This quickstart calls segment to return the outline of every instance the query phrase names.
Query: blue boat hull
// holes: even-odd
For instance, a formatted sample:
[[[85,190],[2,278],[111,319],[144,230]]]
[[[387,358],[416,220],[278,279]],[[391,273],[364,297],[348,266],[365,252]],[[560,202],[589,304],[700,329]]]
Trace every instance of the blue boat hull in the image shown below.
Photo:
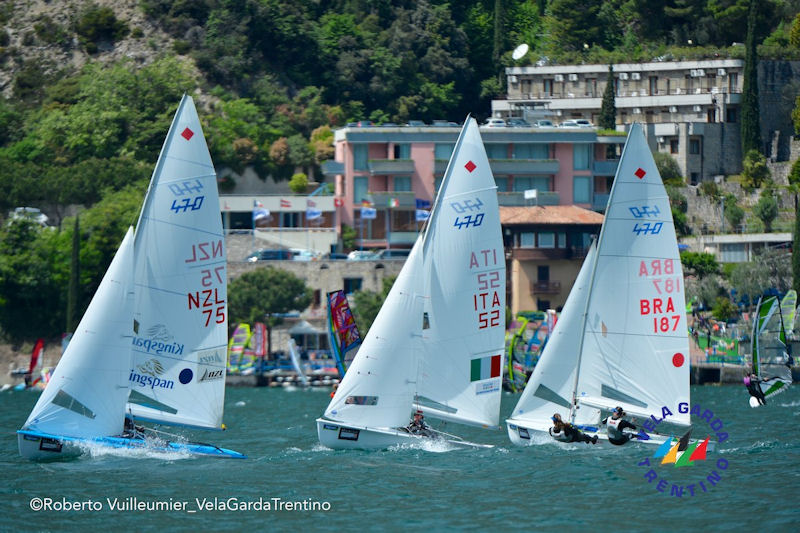
[[[90,438],[80,438],[54,435],[28,430],[18,430],[19,453],[24,457],[35,460],[45,460],[60,459],[78,456],[85,452],[87,447],[96,446],[108,447],[115,449],[139,449],[156,453],[180,453],[208,457],[244,459],[246,456],[235,451],[203,443],[187,442],[157,441],[117,436]]]

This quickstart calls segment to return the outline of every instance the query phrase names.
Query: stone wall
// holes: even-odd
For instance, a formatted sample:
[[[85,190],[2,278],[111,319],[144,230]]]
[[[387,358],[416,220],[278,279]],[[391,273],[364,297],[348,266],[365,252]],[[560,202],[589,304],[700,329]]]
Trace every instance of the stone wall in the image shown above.
[[[761,60],[759,64],[759,106],[761,131],[767,157],[775,161],[789,161],[791,151],[791,140],[794,134],[791,113],[795,105],[795,100],[800,92],[800,61],[771,61]]]

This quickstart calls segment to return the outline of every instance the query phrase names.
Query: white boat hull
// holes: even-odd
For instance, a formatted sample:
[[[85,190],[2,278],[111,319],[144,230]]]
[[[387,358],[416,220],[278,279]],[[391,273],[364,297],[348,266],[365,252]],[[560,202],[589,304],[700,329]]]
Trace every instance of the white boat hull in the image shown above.
[[[467,447],[490,448],[494,446],[468,442],[458,439],[451,439],[439,437],[429,437],[411,434],[404,430],[392,428],[371,428],[318,418],[317,423],[318,436],[320,443],[329,448],[336,449],[382,449],[405,444],[419,444],[425,441],[437,440],[454,446]]]
[[[521,446],[530,446],[536,444],[541,444],[548,439],[554,442],[561,442],[551,436],[548,431],[550,426],[538,426],[527,421],[521,421],[514,419],[507,419],[506,423],[509,438],[514,445]],[[629,442],[662,445],[668,437],[666,436],[649,434],[650,438],[647,440],[641,440],[637,439]],[[582,431],[589,436],[597,435],[598,438],[597,445],[614,446],[608,442],[608,435],[603,431],[592,432],[594,431]]]

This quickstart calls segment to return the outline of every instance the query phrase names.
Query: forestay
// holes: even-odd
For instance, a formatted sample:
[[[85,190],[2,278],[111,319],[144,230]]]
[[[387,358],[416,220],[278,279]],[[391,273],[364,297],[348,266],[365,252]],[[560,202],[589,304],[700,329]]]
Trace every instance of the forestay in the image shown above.
[[[157,163],[140,216],[135,237],[135,269],[136,285],[135,319],[136,333],[132,341],[133,363],[129,375],[131,390],[129,409],[135,416],[160,422],[218,429],[222,422],[226,367],[227,327],[226,256],[215,173],[192,98],[184,96],[174,119]]]

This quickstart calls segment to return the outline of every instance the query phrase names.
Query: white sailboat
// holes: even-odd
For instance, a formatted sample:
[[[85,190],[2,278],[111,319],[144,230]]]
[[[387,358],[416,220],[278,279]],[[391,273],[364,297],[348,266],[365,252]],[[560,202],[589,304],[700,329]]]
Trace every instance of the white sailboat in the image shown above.
[[[70,453],[79,453],[87,443],[120,448],[147,448],[156,451],[177,451],[219,457],[245,457],[237,452],[203,444],[168,441],[149,429],[146,438],[136,431],[123,435],[125,418],[196,427],[221,429],[226,365],[227,331],[226,260],[215,173],[192,98],[184,96],[171,126],[149,186],[135,234],[129,230],[51,380],[19,434],[20,454],[32,458],[51,458]]]
[[[317,419],[318,437],[323,445],[333,448],[382,448],[423,438],[406,431],[413,410],[421,410],[432,418],[483,427],[498,428],[505,324],[505,262],[495,184],[476,121],[468,118],[456,144],[426,228],[418,238],[378,315],[322,418]],[[459,444],[470,444],[448,435],[448,441]]]
[[[663,406],[671,412],[668,422],[678,427],[689,426],[689,413],[679,413],[678,403],[689,403],[689,348],[686,330],[685,303],[682,270],[668,198],[640,125],[634,124],[629,134],[617,171],[599,238],[589,251],[553,333],[520,399],[507,422],[508,434],[514,444],[531,445],[537,432],[546,434],[552,425],[551,417],[557,412],[588,434],[608,438],[599,425],[601,417],[618,406],[634,417],[661,419]],[[663,436],[653,435],[648,442],[659,443],[665,440]]]

